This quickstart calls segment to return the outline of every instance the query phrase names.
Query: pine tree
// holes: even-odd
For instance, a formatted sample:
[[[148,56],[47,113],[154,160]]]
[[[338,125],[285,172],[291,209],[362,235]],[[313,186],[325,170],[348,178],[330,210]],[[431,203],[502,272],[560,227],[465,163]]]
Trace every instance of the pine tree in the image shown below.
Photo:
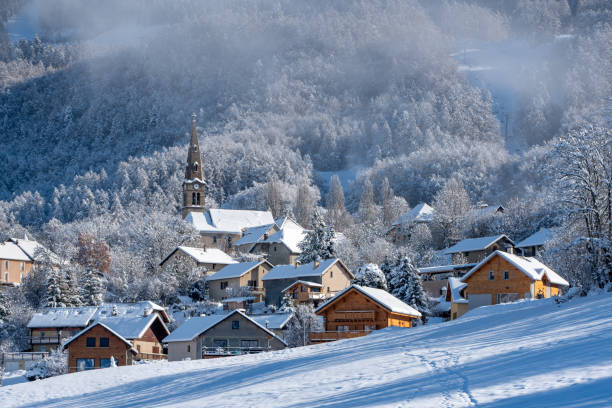
[[[45,307],[63,307],[66,305],[61,302],[62,298],[62,290],[63,280],[59,271],[55,270],[51,270],[48,277],[47,282],[47,291],[46,298]]]
[[[313,212],[312,223],[312,230],[309,231],[304,239],[299,245],[299,247],[302,252],[298,258],[299,262],[303,264],[315,261],[316,260],[323,260],[333,258],[335,255],[333,244],[334,231],[332,227],[327,227],[317,209]]]
[[[73,307],[78,307],[83,305],[83,301],[80,292],[74,270],[67,270],[65,274],[65,285],[66,290],[63,294],[64,303],[68,306]]]
[[[98,274],[94,269],[88,268],[85,275],[85,280],[83,288],[83,298],[84,304],[92,306],[96,306],[102,304],[103,300],[104,288],[102,281]]]
[[[423,314],[422,320],[426,322],[429,311],[426,296],[422,288],[421,280],[417,269],[414,265],[409,257],[403,256],[399,261],[392,269],[390,273],[391,278],[388,283],[390,291],[394,296],[403,301]]]
[[[365,264],[359,268],[355,274],[355,278],[353,282],[358,285],[388,290],[387,280],[384,273],[382,271],[376,264]]]

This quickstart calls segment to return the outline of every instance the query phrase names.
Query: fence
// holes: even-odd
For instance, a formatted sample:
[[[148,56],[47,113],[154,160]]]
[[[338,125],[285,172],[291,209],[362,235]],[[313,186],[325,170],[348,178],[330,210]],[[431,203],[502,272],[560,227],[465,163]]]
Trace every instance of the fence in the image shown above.
[[[263,352],[271,350],[271,348],[257,347],[202,347],[202,357],[211,356],[229,356],[249,354],[254,354]]]

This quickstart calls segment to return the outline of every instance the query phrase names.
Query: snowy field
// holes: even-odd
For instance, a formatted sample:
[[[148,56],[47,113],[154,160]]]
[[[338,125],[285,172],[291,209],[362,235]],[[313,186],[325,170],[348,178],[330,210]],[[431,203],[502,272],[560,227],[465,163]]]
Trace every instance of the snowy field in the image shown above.
[[[492,407],[604,407],[612,405],[612,294],[576,299],[559,306],[549,299],[481,308],[455,321],[411,329],[387,329],[363,338],[270,353],[213,360],[167,363],[115,368],[61,376],[32,383],[18,384],[0,388],[0,406],[51,407],[221,406],[254,407],[351,407],[364,406],[451,407],[483,406]]]

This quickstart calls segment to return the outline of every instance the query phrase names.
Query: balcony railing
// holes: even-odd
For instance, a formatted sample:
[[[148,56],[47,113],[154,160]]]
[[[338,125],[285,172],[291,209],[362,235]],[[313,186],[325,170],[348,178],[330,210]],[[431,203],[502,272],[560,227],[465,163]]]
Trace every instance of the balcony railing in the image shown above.
[[[355,330],[351,331],[335,331],[313,332],[310,333],[310,340],[314,342],[323,341],[332,341],[351,338],[361,337],[371,333],[371,330]]]
[[[202,357],[209,356],[229,356],[249,354],[254,354],[272,350],[271,348],[259,347],[202,347]]]
[[[139,352],[135,358],[135,359],[140,360],[167,360],[168,356],[166,354],[154,353],[149,353]]]
[[[3,363],[7,361],[28,361],[39,360],[45,358],[50,354],[47,352],[7,352],[0,354],[0,363]]]
[[[61,336],[58,335],[54,336],[32,336],[28,338],[31,345],[32,344],[60,344],[62,340],[62,339],[66,339],[70,337],[71,336]]]
[[[375,311],[371,310],[362,310],[364,311],[358,310],[360,311],[336,311],[330,316],[330,320],[343,321],[375,321]]]

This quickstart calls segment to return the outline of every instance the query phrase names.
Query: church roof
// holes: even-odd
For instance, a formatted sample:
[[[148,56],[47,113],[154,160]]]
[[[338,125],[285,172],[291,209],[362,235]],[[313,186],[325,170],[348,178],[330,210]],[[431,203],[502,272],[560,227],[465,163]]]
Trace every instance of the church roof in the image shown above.
[[[274,224],[274,220],[270,211],[241,210],[215,209],[210,209],[207,213],[190,212],[184,220],[191,224],[198,232],[242,234],[244,229],[259,226],[270,224]]]

